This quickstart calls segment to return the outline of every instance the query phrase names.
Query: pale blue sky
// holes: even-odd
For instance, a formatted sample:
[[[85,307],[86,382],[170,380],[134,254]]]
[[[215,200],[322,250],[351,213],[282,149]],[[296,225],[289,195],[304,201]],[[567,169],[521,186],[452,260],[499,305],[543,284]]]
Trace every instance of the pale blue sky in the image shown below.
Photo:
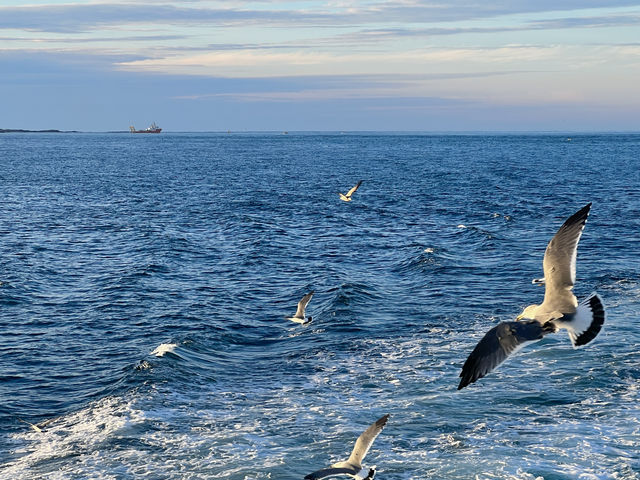
[[[400,0],[263,1],[209,0],[179,1],[3,0],[0,4],[0,128],[53,128],[89,131],[124,130],[132,122],[141,128],[156,120],[166,131],[329,130],[499,131],[583,131],[640,130],[640,1],[606,0],[561,1],[533,0],[493,2]]]

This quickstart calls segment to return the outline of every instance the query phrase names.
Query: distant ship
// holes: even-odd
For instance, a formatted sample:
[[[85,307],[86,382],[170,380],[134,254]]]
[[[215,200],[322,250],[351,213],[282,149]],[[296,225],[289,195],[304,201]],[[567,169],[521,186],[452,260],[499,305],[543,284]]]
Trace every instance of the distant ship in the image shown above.
[[[143,130],[136,130],[134,126],[133,125],[129,127],[131,133],[160,133],[162,129],[155,124],[155,122],[153,122],[149,127]]]

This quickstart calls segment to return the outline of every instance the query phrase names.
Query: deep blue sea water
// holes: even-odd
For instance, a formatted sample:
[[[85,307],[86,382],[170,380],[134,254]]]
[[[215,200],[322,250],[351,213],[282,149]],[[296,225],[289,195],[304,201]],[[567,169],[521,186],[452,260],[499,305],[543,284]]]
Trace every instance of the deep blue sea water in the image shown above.
[[[640,474],[640,135],[595,135],[157,134],[2,134],[0,144],[0,479],[295,479],[348,456],[358,435],[380,415],[391,413],[388,424],[371,449],[364,463],[378,466],[378,479],[639,480]],[[603,297],[608,315],[603,332],[587,347],[575,351],[563,332],[528,346],[494,372],[460,392],[456,390],[460,368],[478,340],[499,321],[512,320],[526,305],[542,301],[543,289],[530,281],[541,276],[544,247],[565,219],[588,202],[594,202],[578,251],[576,295],[581,298],[596,290]],[[306,311],[314,320],[303,327],[287,320],[303,293],[316,291]],[[364,182],[349,204],[337,199],[360,179]],[[54,418],[40,434],[18,419],[35,423]],[[165,355],[151,354],[161,345]]]

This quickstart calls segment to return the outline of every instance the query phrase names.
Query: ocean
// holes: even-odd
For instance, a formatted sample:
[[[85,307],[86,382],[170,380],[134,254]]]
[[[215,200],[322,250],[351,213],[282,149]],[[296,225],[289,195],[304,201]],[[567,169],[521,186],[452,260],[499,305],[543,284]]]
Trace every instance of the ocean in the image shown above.
[[[376,419],[389,412],[390,419],[363,462],[377,468],[376,480],[436,479],[441,480],[640,480],[640,134],[457,134],[291,133],[171,133],[136,135],[119,133],[1,134],[0,143],[0,479],[295,479],[348,457],[357,437]],[[563,331],[526,347],[479,381],[457,392],[461,366],[483,334],[500,321],[513,320],[527,304],[540,303],[545,290],[531,281],[542,276],[542,260],[547,243],[565,219],[589,202],[594,203],[578,249],[576,295],[580,299],[597,290],[608,312],[603,332],[588,346],[575,350]],[[288,321],[302,295],[315,291],[306,311],[313,321],[304,326]],[[360,180],[364,181],[349,204],[338,198]],[[40,433],[26,424],[49,421]]]

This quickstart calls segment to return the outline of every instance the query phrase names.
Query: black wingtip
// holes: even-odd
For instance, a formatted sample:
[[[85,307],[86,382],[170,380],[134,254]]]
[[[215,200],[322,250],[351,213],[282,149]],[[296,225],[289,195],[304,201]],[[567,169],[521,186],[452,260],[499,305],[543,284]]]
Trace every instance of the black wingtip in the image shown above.
[[[606,314],[601,300],[596,293],[594,295],[587,299],[588,306],[592,314],[592,321],[588,329],[583,332],[575,339],[574,346],[577,347],[585,345],[592,341],[600,332],[605,321]]]
[[[473,376],[472,369],[470,365],[471,363],[468,357],[463,366],[462,370],[459,376],[461,379],[457,387],[458,391],[464,388],[477,380]]]
[[[484,377],[484,374],[476,369],[475,364],[474,355],[476,352],[475,348],[471,355],[467,358],[460,374],[461,379],[457,388],[458,391],[473,383],[480,378]]]
[[[386,414],[380,418],[376,421],[376,425],[383,427],[385,426],[390,416],[390,414]]]
[[[589,214],[592,203],[590,202],[583,207],[570,217],[565,223],[570,224],[582,221],[585,222]]]
[[[567,218],[558,231],[559,232],[573,227],[577,225],[585,226],[590,210],[592,203],[590,202],[572,215],[568,218]]]
[[[458,391],[466,387],[477,380],[483,377],[484,377],[483,373],[474,378],[474,376],[469,370],[465,371],[464,367],[463,366],[463,370],[460,375],[462,378],[457,388]]]

